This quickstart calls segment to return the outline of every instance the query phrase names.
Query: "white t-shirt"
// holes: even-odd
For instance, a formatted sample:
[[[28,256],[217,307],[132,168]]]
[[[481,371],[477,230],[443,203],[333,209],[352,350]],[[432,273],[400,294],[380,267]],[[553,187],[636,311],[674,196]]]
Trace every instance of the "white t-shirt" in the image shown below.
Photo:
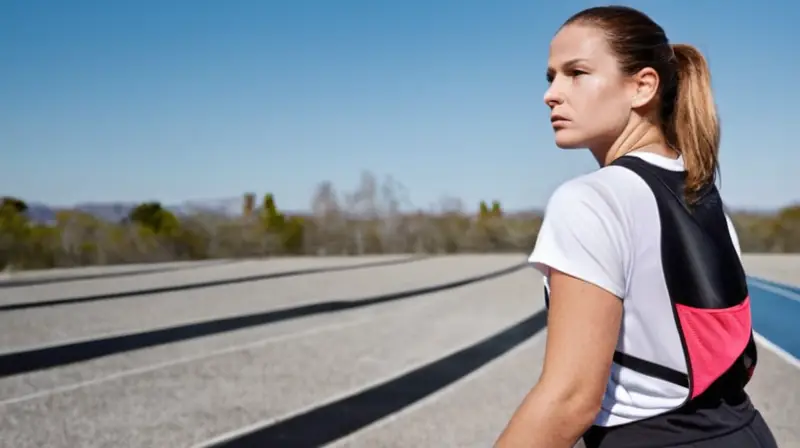
[[[675,324],[662,268],[660,219],[656,199],[650,188],[641,177],[627,168],[612,165],[572,179],[559,186],[552,195],[545,210],[545,217],[529,262],[544,275],[547,288],[550,267],[601,287],[623,300],[624,312],[617,347],[620,351],[687,373],[687,367],[678,329]],[[598,426],[613,426],[651,417],[679,407],[687,397],[688,389],[613,364],[601,411],[594,423]],[[673,159],[646,152],[628,153],[666,170],[684,171],[683,158]],[[726,215],[729,231],[738,252],[740,247],[731,219]]]

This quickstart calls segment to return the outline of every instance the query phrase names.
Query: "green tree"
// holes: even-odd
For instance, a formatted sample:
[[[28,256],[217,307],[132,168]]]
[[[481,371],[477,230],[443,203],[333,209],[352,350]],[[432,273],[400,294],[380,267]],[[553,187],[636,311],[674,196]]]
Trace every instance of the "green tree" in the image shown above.
[[[304,249],[305,235],[305,223],[300,217],[287,217],[278,210],[275,198],[271,193],[264,195],[262,217],[263,227],[266,233],[277,237],[280,242],[281,250],[287,253],[296,254],[302,253]]]
[[[800,204],[781,209],[773,221],[771,236],[773,240],[773,245],[782,252],[796,252],[800,251]]]
[[[291,217],[285,224],[285,226],[282,232],[282,240],[285,252],[292,254],[302,254],[304,247],[304,221],[298,217]]]
[[[481,201],[480,203],[479,220],[485,220],[493,218],[502,218],[502,210],[500,202],[493,199],[491,209],[487,205],[486,201]]]
[[[273,195],[269,193],[264,196],[264,208],[262,217],[264,226],[267,231],[279,234],[283,231],[285,222],[285,217],[279,212]]]
[[[31,227],[28,218],[23,214],[27,209],[27,205],[22,201],[18,199],[4,196],[0,202],[0,269],[4,269],[9,266],[16,267],[22,267],[26,258],[27,247],[30,240]]]
[[[131,222],[135,223],[157,235],[172,236],[177,236],[180,229],[180,223],[173,213],[163,208],[159,202],[146,202],[139,205],[130,211],[128,217]]]
[[[487,204],[484,200],[480,202],[479,214],[479,218],[486,218],[490,216],[490,212]]]
[[[494,200],[492,204],[491,216],[499,218],[503,216],[501,206],[499,201],[495,200]]]
[[[14,197],[6,196],[0,199],[0,208],[7,209],[14,211],[17,213],[23,213],[27,211],[28,207],[26,203],[22,200]]]

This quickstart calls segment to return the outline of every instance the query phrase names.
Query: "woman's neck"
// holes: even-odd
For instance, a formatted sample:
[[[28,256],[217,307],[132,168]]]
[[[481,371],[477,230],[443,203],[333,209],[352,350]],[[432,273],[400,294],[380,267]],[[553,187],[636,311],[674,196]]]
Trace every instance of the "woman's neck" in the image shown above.
[[[656,126],[648,126],[642,129],[633,129],[627,132],[622,133],[613,144],[603,147],[589,148],[601,167],[606,166],[618,158],[635,151],[652,153],[663,156],[668,158],[677,159],[679,155],[677,151],[672,148],[667,144],[662,132]]]

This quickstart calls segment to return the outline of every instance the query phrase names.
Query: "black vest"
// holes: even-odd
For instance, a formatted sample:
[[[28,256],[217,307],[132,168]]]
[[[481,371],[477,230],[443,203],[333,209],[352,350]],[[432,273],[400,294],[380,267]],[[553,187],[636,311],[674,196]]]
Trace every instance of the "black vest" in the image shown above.
[[[752,375],[758,357],[750,323],[749,297],[744,269],[730,235],[719,192],[713,184],[700,191],[697,202],[690,206],[684,199],[685,173],[663,169],[634,156],[623,156],[611,164],[631,170],[646,182],[656,199],[661,227],[661,253],[665,279],[688,368],[688,374],[619,352],[614,353],[614,362],[635,371],[688,388],[690,393],[683,405],[668,413],[620,426],[606,427],[593,426],[583,437],[587,448],[623,448],[668,447],[725,434],[749,423],[756,413],[744,389]]]

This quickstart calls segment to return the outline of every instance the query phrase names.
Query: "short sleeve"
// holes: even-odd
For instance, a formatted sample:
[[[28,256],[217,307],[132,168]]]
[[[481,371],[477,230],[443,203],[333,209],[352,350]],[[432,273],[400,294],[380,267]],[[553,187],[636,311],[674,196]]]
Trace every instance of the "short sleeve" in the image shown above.
[[[725,216],[728,229],[732,242],[736,250],[737,254],[741,260],[741,247],[736,228],[730,216],[726,212]]]
[[[618,201],[608,190],[583,178],[578,178],[567,182],[558,187],[549,200],[545,212],[544,219],[533,251],[528,261],[547,277],[551,267],[605,289],[620,298],[625,298],[627,289],[627,275],[631,257],[631,244],[625,218]]]

